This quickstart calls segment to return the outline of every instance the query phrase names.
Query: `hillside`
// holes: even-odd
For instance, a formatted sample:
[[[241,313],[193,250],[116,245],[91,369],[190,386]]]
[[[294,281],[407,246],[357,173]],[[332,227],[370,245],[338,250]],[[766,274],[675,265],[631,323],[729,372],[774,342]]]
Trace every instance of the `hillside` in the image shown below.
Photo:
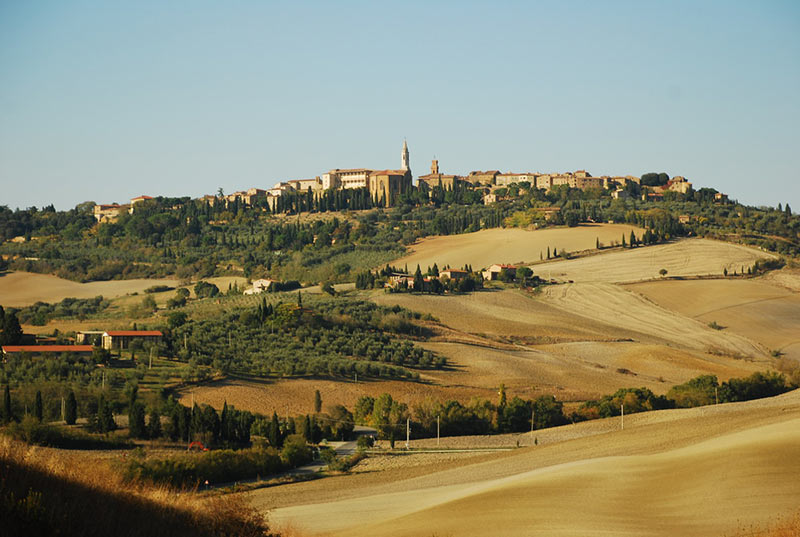
[[[429,534],[444,535],[497,535],[497,527],[503,527],[503,535],[599,535],[706,536],[735,531],[740,525],[763,522],[796,509],[796,499],[800,493],[798,446],[800,441],[800,395],[797,391],[773,399],[685,410],[669,410],[625,417],[625,430],[602,428],[606,424],[618,425],[619,419],[579,424],[539,432],[540,446],[493,455],[489,460],[466,460],[460,465],[404,478],[400,472],[385,475],[382,483],[365,474],[331,480],[323,491],[311,484],[296,484],[282,502],[275,491],[264,489],[250,494],[252,503],[261,509],[281,505],[269,513],[275,527],[288,526],[304,530],[309,534],[396,536]],[[570,431],[571,440],[558,440],[561,429]]]
[[[800,360],[800,292],[775,284],[775,277],[756,280],[676,281],[650,282],[632,285],[629,288],[661,306],[706,323],[714,322],[723,327],[723,331],[743,336],[768,348],[782,352],[788,358]]]
[[[622,224],[584,224],[573,228],[558,228],[529,231],[516,228],[498,228],[451,236],[437,236],[423,239],[408,247],[411,253],[392,263],[397,266],[408,265],[411,271],[418,263],[423,269],[436,263],[440,266],[462,267],[466,263],[477,269],[496,263],[531,263],[547,257],[547,251],[577,251],[595,249],[598,239],[602,244],[609,245],[613,242],[619,243],[623,236],[628,237],[633,230],[639,236],[644,230],[634,226]]]
[[[131,293],[141,293],[146,289],[155,285],[165,285],[174,286],[179,283],[174,279],[135,279],[82,283],[64,279],[48,274],[40,274],[25,272],[0,272],[0,302],[5,307],[21,307],[33,304],[38,301],[53,303],[58,302],[67,297],[82,298],[90,298],[101,295],[107,298],[119,297]]]
[[[664,244],[632,249],[607,252],[601,255],[575,259],[551,261],[534,267],[535,272],[544,278],[582,282],[598,282],[617,283],[632,282],[660,278],[659,271],[666,268],[669,277],[682,277],[712,275],[721,276],[726,268],[730,273],[751,267],[759,259],[775,258],[774,255],[753,248],[714,240],[693,238],[680,240]]]

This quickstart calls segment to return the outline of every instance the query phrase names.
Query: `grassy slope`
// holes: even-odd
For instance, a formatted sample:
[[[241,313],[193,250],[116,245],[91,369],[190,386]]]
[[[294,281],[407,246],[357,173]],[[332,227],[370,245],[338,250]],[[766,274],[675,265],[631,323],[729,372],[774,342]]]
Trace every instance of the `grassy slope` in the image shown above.
[[[540,446],[501,454],[479,462],[466,461],[458,468],[431,469],[419,476],[386,475],[382,483],[366,475],[331,482],[324,491],[311,484],[298,484],[291,492],[291,503],[276,502],[276,491],[262,490],[251,494],[254,505],[265,508],[276,503],[284,506],[269,514],[277,527],[284,523],[307,529],[309,534],[331,531],[338,535],[496,535],[500,526],[504,535],[716,535],[736,529],[740,523],[760,523],[796,508],[796,499],[800,493],[800,452],[800,392],[793,392],[776,398],[704,408],[655,412],[626,417],[624,430],[619,430],[619,417],[539,432]]]

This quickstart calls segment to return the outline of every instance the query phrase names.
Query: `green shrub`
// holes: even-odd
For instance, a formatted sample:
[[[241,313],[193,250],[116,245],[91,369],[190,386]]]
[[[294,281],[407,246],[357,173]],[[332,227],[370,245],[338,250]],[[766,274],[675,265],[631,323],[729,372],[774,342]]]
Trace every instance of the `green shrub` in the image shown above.
[[[285,465],[275,449],[268,447],[255,447],[242,450],[218,450],[199,453],[190,453],[164,458],[132,458],[124,463],[122,469],[125,479],[131,481],[140,480],[169,485],[178,488],[189,488],[207,482],[215,485],[258,476],[269,476],[285,469]]]
[[[20,422],[10,424],[6,431],[8,435],[17,440],[36,445],[66,449],[115,449],[127,448],[132,445],[124,440],[111,437],[105,437],[90,435],[77,430],[61,428],[47,423],[43,423],[31,416],[27,416]]]

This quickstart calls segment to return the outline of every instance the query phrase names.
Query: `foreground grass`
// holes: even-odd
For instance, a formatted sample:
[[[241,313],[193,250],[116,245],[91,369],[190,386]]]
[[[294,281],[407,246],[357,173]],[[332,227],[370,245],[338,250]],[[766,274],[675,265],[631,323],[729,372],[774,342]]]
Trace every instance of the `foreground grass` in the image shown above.
[[[742,527],[734,534],[729,537],[796,537],[800,536],[800,510],[791,516],[778,518],[764,526],[759,525]]]
[[[229,496],[203,498],[196,494],[179,494],[166,487],[159,487],[137,482],[128,482],[120,475],[104,465],[52,453],[6,438],[0,438],[0,517],[3,535],[124,536],[163,535],[178,536],[224,536],[263,537],[272,536],[262,516],[239,497]]]

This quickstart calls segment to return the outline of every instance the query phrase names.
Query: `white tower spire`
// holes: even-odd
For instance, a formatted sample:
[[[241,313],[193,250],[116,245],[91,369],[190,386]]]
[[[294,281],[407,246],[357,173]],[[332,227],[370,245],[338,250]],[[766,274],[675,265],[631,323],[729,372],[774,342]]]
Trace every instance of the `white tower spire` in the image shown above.
[[[402,151],[402,168],[405,172],[410,170],[409,154],[407,143],[405,139],[404,140]]]

